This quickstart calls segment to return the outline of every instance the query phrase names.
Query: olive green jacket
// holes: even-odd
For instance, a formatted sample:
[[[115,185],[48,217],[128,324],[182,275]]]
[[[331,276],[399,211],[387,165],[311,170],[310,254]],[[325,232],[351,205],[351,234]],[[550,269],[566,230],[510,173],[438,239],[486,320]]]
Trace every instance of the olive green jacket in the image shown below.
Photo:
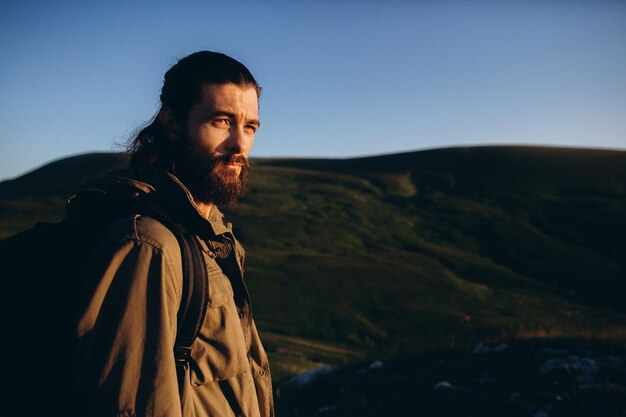
[[[158,221],[142,215],[127,216],[115,221],[98,244],[85,270],[85,284],[78,324],[77,371],[79,391],[83,404],[82,415],[105,416],[147,416],[170,417],[241,416],[260,417],[273,416],[272,388],[268,361],[252,317],[248,293],[243,282],[244,251],[233,235],[231,225],[225,222],[218,208],[212,208],[208,221],[200,215],[188,190],[172,175],[154,170],[146,170],[140,173],[111,174],[86,185],[68,204],[68,216],[89,213],[89,204],[80,203],[89,194],[107,195],[119,199],[151,196],[183,208],[189,216],[197,216],[198,238],[202,246],[208,284],[208,307],[200,332],[191,349],[191,360],[185,370],[182,387],[179,386],[173,350],[177,326],[177,313],[182,293],[182,268],[180,248],[174,235]],[[232,251],[233,267],[226,276],[215,259]]]

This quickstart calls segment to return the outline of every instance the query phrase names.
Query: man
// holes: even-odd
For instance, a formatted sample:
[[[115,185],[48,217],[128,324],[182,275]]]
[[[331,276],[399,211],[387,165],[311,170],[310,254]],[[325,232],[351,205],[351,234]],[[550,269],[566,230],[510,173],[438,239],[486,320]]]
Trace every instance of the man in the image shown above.
[[[272,392],[268,361],[251,315],[249,296],[242,279],[244,253],[218,208],[235,202],[243,193],[249,170],[248,158],[259,124],[258,100],[261,88],[246,67],[226,55],[203,50],[183,58],[166,73],[161,95],[161,108],[151,124],[141,131],[132,143],[131,172],[114,173],[87,184],[68,202],[67,217],[84,219],[136,199],[148,200],[168,209],[196,236],[202,248],[208,283],[207,311],[183,372],[177,375],[174,348],[177,331],[177,314],[183,292],[181,249],[171,230],[149,214],[123,215],[107,227],[84,271],[85,284],[77,328],[78,384],[81,402],[79,415],[100,416],[273,416]]]

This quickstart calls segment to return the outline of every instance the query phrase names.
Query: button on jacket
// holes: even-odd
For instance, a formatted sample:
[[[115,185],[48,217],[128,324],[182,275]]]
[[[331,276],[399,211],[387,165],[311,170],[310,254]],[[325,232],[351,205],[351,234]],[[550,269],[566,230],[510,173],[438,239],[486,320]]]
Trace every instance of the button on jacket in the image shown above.
[[[105,416],[145,416],[174,417],[237,416],[264,417],[273,415],[272,390],[268,361],[251,314],[250,299],[243,280],[244,252],[219,210],[212,207],[208,221],[200,215],[188,190],[171,174],[151,169],[138,172],[123,172],[113,173],[85,185],[68,203],[68,217],[88,216],[99,208],[90,205],[89,195],[105,196],[116,201],[148,197],[180,208],[197,226],[197,237],[203,250],[208,286],[208,307],[200,332],[191,349],[191,358],[179,386],[173,350],[177,326],[177,314],[182,292],[182,268],[180,247],[172,232],[156,220],[144,215],[125,216],[113,222],[99,242],[85,269],[82,305],[77,326],[77,370],[79,394],[83,401],[84,415]]]

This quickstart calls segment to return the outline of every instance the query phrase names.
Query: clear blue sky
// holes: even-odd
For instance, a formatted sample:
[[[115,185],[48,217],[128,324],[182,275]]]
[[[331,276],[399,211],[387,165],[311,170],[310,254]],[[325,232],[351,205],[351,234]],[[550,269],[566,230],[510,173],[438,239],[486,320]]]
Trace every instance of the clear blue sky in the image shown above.
[[[492,144],[529,144],[626,149],[626,1],[361,1],[335,0],[307,1],[221,2],[184,0],[163,2],[5,1],[0,5],[0,179],[15,176],[56,158],[85,152],[113,150],[156,112],[163,73],[180,57],[200,49],[222,51],[245,63],[264,87],[261,103],[262,125],[251,156],[348,157],[463,145]]]

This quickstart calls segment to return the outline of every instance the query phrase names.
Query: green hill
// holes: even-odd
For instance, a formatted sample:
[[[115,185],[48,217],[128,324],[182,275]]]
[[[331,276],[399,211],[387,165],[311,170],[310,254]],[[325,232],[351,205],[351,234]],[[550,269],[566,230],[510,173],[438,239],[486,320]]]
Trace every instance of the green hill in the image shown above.
[[[322,364],[336,364],[366,357],[389,357],[445,348],[463,347],[510,338],[555,337],[584,337],[626,342],[626,232],[626,152],[574,149],[519,147],[474,147],[445,149],[353,159],[255,159],[248,193],[236,207],[225,210],[248,253],[246,272],[256,318],[270,352],[276,379]],[[127,163],[127,154],[100,154],[75,157],[52,164],[14,180],[0,183],[0,239],[41,219],[60,219],[65,197],[81,180]]]

